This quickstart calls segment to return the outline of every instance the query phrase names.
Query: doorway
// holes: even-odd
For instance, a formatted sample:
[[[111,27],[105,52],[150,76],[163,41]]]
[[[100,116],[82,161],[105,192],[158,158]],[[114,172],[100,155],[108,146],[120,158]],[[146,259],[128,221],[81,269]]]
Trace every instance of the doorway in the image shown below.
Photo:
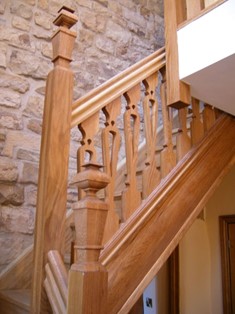
[[[223,302],[224,314],[235,314],[235,215],[230,215],[226,216],[219,216],[220,229],[221,255],[222,275],[223,291]]]

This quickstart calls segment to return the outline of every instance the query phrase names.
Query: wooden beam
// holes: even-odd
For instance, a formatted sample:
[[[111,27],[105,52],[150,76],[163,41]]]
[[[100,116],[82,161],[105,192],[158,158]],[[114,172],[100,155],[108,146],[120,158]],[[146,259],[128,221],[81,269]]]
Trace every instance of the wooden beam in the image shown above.
[[[183,19],[183,12],[184,8],[179,9],[179,4],[178,0],[164,0],[165,24],[165,36],[166,44],[165,42],[166,52],[166,69],[167,91],[167,105],[178,108],[184,107],[190,104],[190,86],[183,82],[179,81],[179,71],[178,54],[177,31],[178,22],[177,19],[177,12],[181,12],[182,17],[178,18],[179,20]]]
[[[69,68],[74,42],[77,34],[69,29],[77,22],[77,17],[69,10],[63,8],[59,11],[59,15],[54,22],[59,28],[52,38],[54,69],[50,72],[47,80],[44,112],[40,160],[38,191],[34,247],[34,262],[32,292],[32,301],[31,312],[37,314],[50,311],[45,291],[43,287],[43,282],[45,278],[45,266],[47,257],[47,253],[51,250],[57,250],[62,253],[63,249],[66,211],[68,166],[70,136],[71,112],[73,89],[73,73]]]

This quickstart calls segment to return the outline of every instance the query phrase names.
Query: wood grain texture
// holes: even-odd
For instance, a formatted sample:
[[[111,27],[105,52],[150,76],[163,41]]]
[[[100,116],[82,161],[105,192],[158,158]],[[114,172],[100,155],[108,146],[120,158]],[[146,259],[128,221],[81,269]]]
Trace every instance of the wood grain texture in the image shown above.
[[[215,125],[207,134],[204,139],[181,160],[169,176],[164,180],[162,185],[154,191],[119,232],[110,245],[105,247],[100,260],[107,269],[109,273],[109,278],[108,313],[126,313],[137,300],[142,292],[179,242],[182,237],[196,218],[208,199],[221,181],[224,176],[234,163],[235,147],[234,143],[235,139],[235,120],[227,115],[219,118]],[[220,150],[220,154],[216,153]]]

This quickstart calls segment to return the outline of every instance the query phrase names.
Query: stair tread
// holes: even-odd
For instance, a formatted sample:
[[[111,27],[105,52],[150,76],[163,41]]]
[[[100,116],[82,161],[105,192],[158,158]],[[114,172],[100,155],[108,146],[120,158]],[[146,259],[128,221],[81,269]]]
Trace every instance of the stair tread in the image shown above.
[[[9,303],[14,304],[23,308],[27,310],[29,310],[30,306],[30,290],[28,289],[23,289],[19,290],[1,290],[0,293],[0,299],[2,299],[8,301]]]

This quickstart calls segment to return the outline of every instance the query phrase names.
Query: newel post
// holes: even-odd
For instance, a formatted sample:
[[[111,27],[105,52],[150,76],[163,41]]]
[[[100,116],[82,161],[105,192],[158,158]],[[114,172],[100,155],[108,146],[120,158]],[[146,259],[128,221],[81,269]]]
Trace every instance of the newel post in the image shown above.
[[[75,39],[77,33],[69,29],[77,22],[77,18],[70,9],[63,7],[54,22],[59,28],[52,37],[54,69],[49,73],[47,80],[43,122],[39,174],[36,220],[35,227],[34,252],[34,261],[32,291],[31,314],[48,313],[49,306],[43,284],[45,277],[45,267],[48,251],[53,250],[57,250],[63,254],[64,235],[67,197],[67,189],[68,167],[71,121],[71,112],[73,89],[73,74],[70,68],[71,57]]]
[[[73,205],[75,223],[76,237],[75,249],[76,253],[76,260],[69,272],[69,293],[68,298],[67,313],[72,314],[85,314],[90,313],[103,314],[107,314],[107,298],[108,276],[107,272],[99,261],[99,257],[102,246],[104,231],[108,210],[108,204],[96,196],[98,190],[105,188],[110,181],[108,175],[98,169],[101,167],[98,164],[89,162],[83,166],[85,169],[77,174],[74,180],[74,184],[79,188],[84,190],[85,196]]]

